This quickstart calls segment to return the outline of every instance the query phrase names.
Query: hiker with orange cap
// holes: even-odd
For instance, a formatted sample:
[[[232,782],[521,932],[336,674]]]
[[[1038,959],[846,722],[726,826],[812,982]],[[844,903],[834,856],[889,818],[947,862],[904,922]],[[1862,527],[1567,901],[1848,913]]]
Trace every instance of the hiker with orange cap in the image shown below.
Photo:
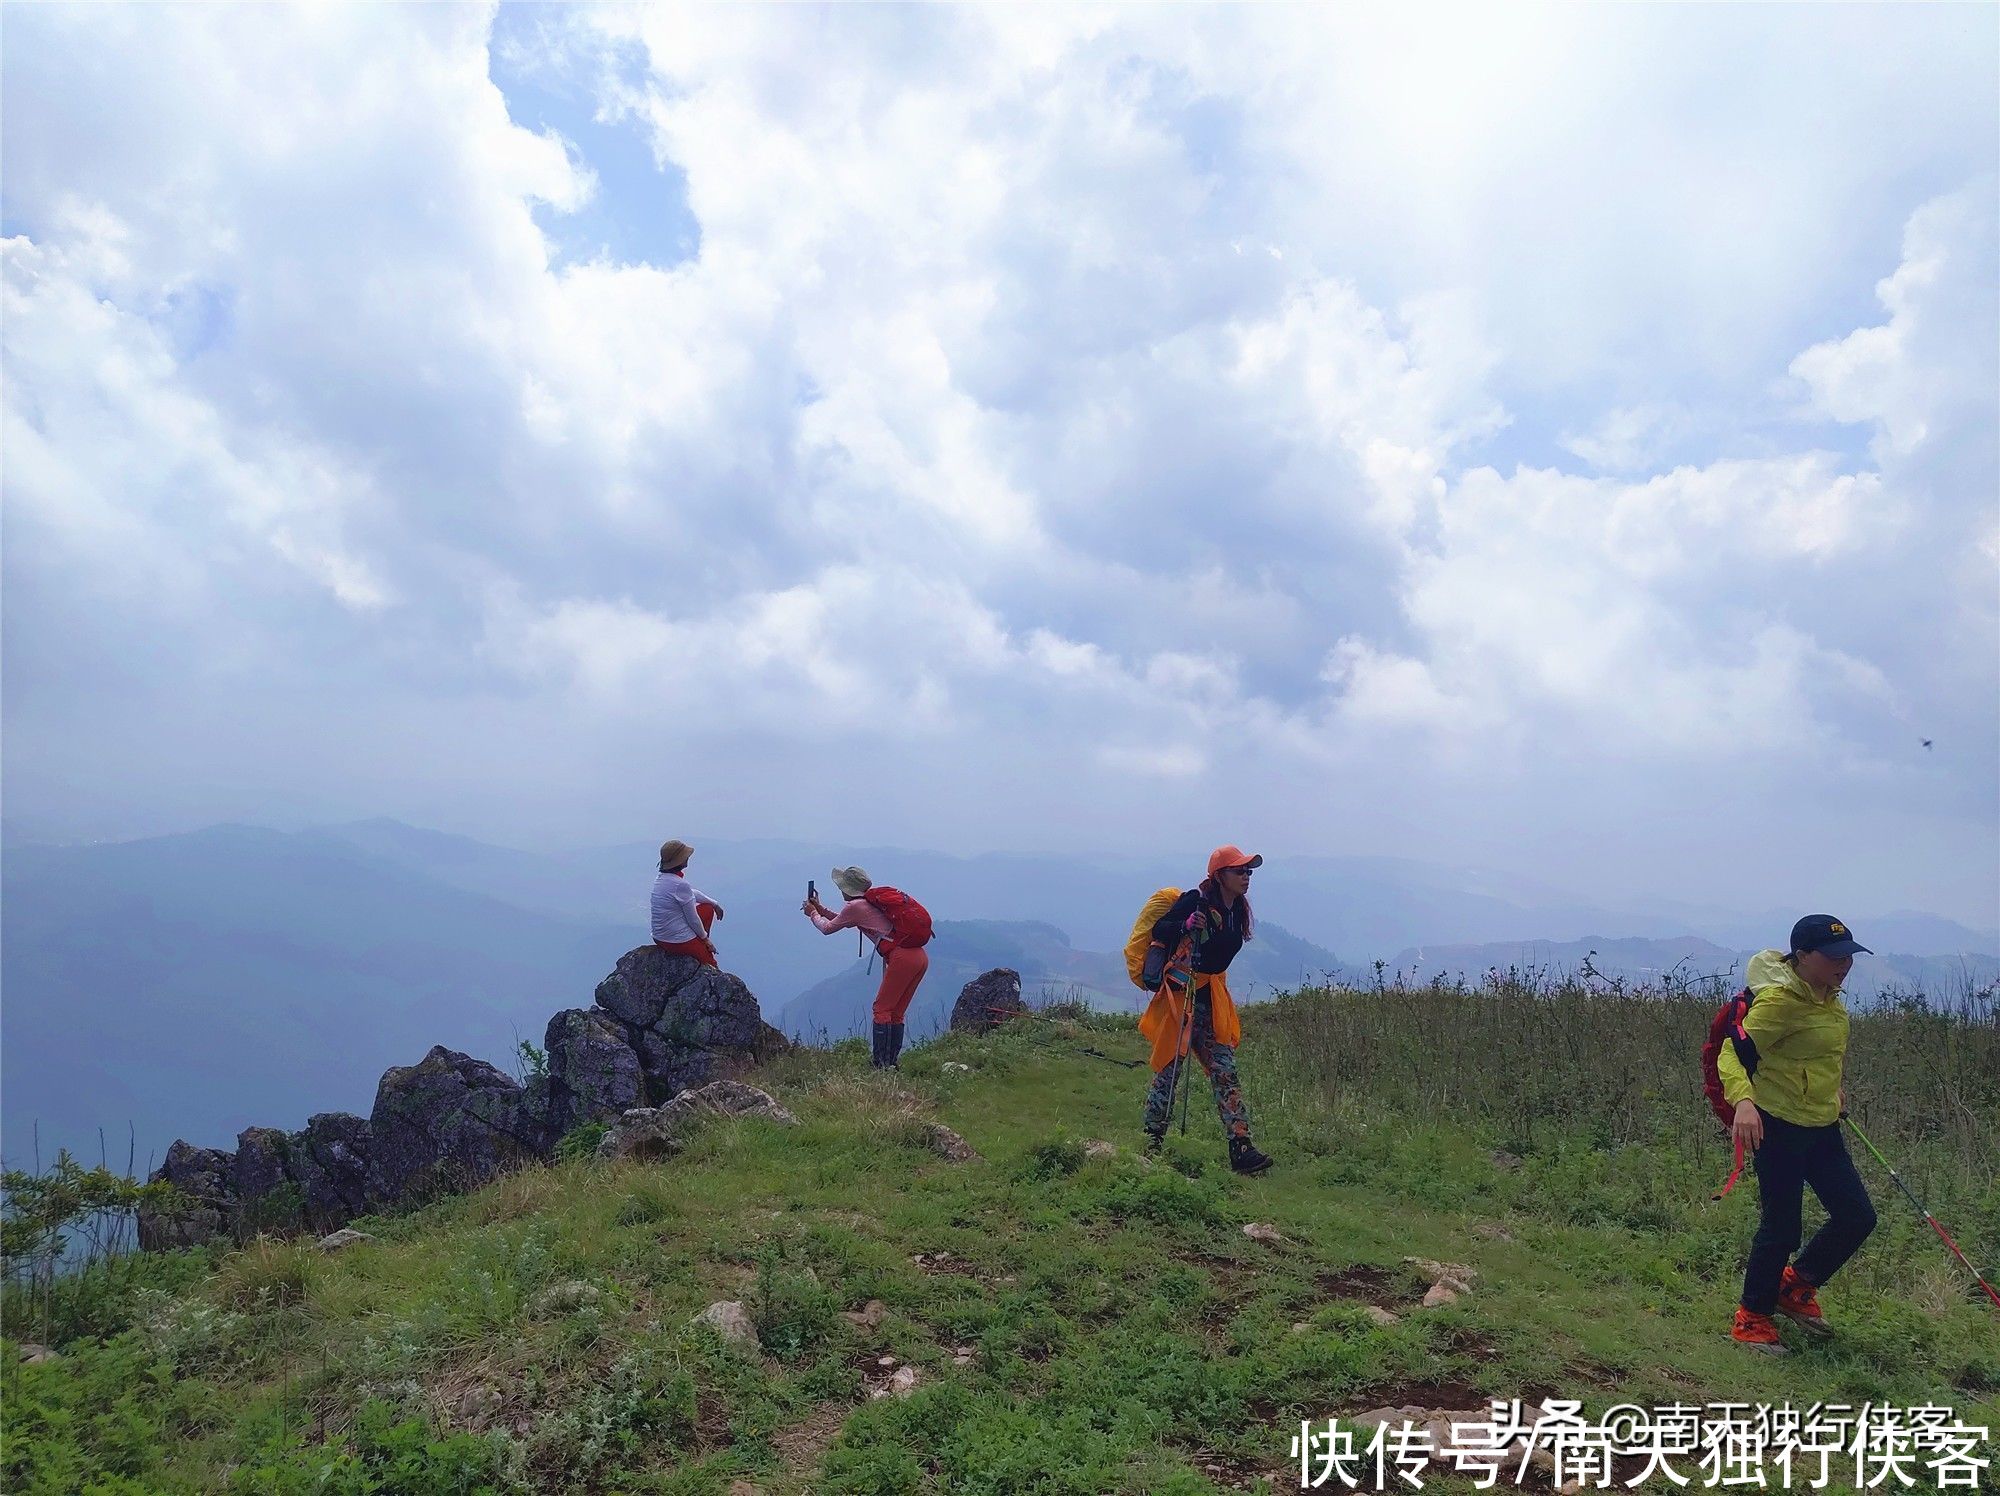
[[[918,901],[894,888],[875,885],[862,868],[853,866],[832,869],[831,877],[845,900],[838,914],[827,909],[812,890],[801,908],[823,934],[854,927],[872,940],[883,962],[882,979],[872,1009],[872,1065],[876,1068],[897,1068],[904,1038],[906,1013],[928,969],[928,957],[923,948],[933,934],[930,914]]]
[[[1253,936],[1248,892],[1251,876],[1264,860],[1227,844],[1211,853],[1204,881],[1181,894],[1154,923],[1145,961],[1145,984],[1154,994],[1138,1025],[1151,1043],[1151,1066],[1155,1074],[1144,1105],[1143,1126],[1150,1138],[1148,1152],[1159,1150],[1170,1120],[1182,1064],[1190,1052],[1207,1074],[1227,1141],[1231,1168],[1241,1174],[1261,1174],[1273,1161],[1253,1146],[1234,1059],[1242,1031],[1225,973],[1243,944]]]
[[[1735,1342],[1769,1354],[1784,1354],[1774,1312],[1816,1336],[1830,1333],[1816,1293],[1858,1249],[1877,1223],[1876,1212],[1846,1147],[1840,1124],[1844,1112],[1843,1067],[1850,1023],[1840,992],[1856,953],[1869,953],[1842,922],[1829,915],[1808,915],[1793,925],[1787,951],[1767,950],[1750,957],[1746,976],[1750,1001],[1730,1042],[1721,1044],[1715,1062],[1728,1103],[1734,1106],[1733,1135],[1739,1146],[1753,1151],[1761,1208],[1731,1332]],[[1825,1209],[1827,1218],[1801,1251],[1803,1190],[1809,1184]]]
[[[661,845],[658,874],[651,894],[651,927],[655,945],[672,954],[685,955],[713,968],[718,964],[710,931],[715,920],[723,916],[722,906],[693,887],[685,878],[685,870],[694,850],[689,843],[672,838]]]

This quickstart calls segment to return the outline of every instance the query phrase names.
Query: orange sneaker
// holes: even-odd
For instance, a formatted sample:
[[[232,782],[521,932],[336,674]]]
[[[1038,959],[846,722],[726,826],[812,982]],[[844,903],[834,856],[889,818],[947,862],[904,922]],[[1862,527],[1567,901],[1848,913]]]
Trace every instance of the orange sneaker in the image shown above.
[[[1781,1356],[1790,1353],[1782,1343],[1777,1325],[1771,1316],[1755,1313],[1739,1305],[1735,1313],[1731,1336],[1737,1343],[1764,1354]]]
[[[1816,1286],[1798,1274],[1792,1266],[1787,1265],[1782,1275],[1776,1310],[1812,1334],[1823,1337],[1831,1335],[1831,1330],[1816,1299]]]

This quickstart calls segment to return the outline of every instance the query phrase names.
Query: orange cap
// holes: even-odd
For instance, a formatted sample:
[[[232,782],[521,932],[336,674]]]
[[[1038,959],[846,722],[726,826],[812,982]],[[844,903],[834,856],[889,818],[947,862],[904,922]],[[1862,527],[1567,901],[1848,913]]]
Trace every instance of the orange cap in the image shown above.
[[[1263,861],[1261,855],[1250,855],[1233,845],[1224,845],[1215,849],[1208,860],[1207,871],[1211,877],[1223,869],[1241,867],[1258,868]]]

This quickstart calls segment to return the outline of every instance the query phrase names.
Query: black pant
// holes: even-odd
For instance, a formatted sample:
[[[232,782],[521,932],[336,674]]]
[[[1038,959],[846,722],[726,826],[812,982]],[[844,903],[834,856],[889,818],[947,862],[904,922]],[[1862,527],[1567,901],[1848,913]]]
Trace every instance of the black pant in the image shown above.
[[[1744,1308],[1767,1315],[1774,1311],[1783,1271],[1801,1239],[1803,1189],[1808,1183],[1827,1212],[1827,1219],[1793,1263],[1797,1273],[1815,1286],[1823,1285],[1844,1265],[1872,1231],[1878,1217],[1848,1152],[1839,1122],[1819,1127],[1798,1126],[1761,1110],[1765,1139],[1753,1157],[1760,1190],[1761,1215],[1744,1275],[1741,1303]]]

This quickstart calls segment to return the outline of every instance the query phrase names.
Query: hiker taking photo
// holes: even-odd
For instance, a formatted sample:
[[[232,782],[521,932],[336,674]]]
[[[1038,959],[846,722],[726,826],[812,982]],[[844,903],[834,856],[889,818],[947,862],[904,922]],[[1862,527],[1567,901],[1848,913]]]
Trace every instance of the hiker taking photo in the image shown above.
[[[1808,915],[1793,925],[1788,951],[1766,950],[1749,959],[1747,976],[1748,1004],[1716,1052],[1716,1070],[1733,1113],[1732,1140],[1753,1155],[1762,1212],[1747,1263],[1731,1338],[1766,1354],[1785,1354],[1774,1313],[1819,1336],[1830,1332],[1816,1295],[1872,1232],[1878,1218],[1842,1136],[1843,1066],[1850,1023],[1840,992],[1857,953],[1870,953],[1842,922],[1828,915]],[[1801,1252],[1803,1189],[1810,1184],[1828,1217]]]
[[[1238,1173],[1259,1174],[1273,1162],[1253,1145],[1235,1063],[1242,1027],[1225,978],[1228,967],[1253,931],[1249,883],[1263,859],[1226,844],[1210,854],[1205,880],[1166,902],[1175,890],[1160,890],[1142,912],[1127,954],[1130,962],[1141,934],[1148,934],[1138,983],[1154,994],[1138,1024],[1151,1043],[1152,1082],[1142,1111],[1149,1153],[1159,1150],[1169,1124],[1183,1064],[1190,1053],[1207,1073],[1228,1146],[1230,1166]]]
[[[876,1068],[896,1068],[903,1045],[906,1013],[928,969],[928,957],[923,948],[933,935],[930,915],[920,903],[892,887],[876,887],[860,867],[833,868],[830,875],[844,902],[838,913],[827,910],[812,885],[801,909],[824,935],[853,927],[872,940],[883,963],[881,982],[873,1004],[871,1064]]]
[[[694,888],[684,875],[694,849],[684,841],[671,839],[661,845],[658,873],[651,894],[651,929],[655,945],[672,954],[688,956],[710,967],[717,967],[716,949],[709,934],[714,922],[725,914],[721,905]]]

